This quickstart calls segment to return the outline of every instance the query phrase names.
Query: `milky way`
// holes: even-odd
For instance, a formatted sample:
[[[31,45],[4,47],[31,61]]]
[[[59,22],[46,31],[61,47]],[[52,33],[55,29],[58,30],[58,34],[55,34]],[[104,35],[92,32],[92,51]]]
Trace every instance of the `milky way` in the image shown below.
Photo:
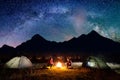
[[[68,40],[74,37],[78,37],[82,34],[86,34],[90,32],[91,30],[95,30],[103,36],[111,39],[116,41],[120,41],[120,1],[118,0],[0,0],[0,46],[1,46],[5,44],[16,47],[18,45],[25,41],[30,39],[33,35],[38,34],[39,34],[46,39],[51,41],[55,41],[59,42]]]

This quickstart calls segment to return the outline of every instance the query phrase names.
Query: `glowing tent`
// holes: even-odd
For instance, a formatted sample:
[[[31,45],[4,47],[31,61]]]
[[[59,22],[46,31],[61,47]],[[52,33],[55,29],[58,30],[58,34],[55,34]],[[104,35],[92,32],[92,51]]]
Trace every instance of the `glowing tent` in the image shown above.
[[[27,68],[32,67],[32,63],[31,62],[27,57],[23,56],[19,57],[15,57],[8,61],[5,65],[7,68]]]
[[[84,64],[81,66],[86,67],[97,68],[102,69],[109,68],[105,61],[97,57],[92,56],[88,57],[86,61],[82,63]]]

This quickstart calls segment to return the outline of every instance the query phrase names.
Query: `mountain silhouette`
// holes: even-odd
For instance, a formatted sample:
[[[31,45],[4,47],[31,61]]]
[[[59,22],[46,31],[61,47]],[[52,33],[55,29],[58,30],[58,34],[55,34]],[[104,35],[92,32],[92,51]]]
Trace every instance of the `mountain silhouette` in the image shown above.
[[[72,38],[71,40],[59,43],[55,42],[48,41],[46,40],[38,34],[34,35],[31,40],[29,40],[23,43],[16,48],[19,51],[27,52],[31,52],[32,54],[32,52],[36,53],[43,52],[89,52],[87,53],[92,52],[102,52],[106,53],[104,52],[110,53],[108,52],[112,53],[116,53],[120,52],[120,43],[116,42],[115,42],[112,40],[104,37],[99,34],[95,31],[92,31],[86,35],[84,34],[80,36],[77,38]]]
[[[43,37],[38,34],[37,34],[33,36],[32,39],[33,40],[42,41],[46,41]]]
[[[45,39],[41,36],[38,34],[34,35],[31,39],[23,43],[15,48],[7,47],[9,46],[4,46],[1,48],[0,49],[0,53],[4,53],[4,51],[9,51],[10,49],[10,52],[15,52],[16,50],[16,53],[21,53],[30,54],[30,53],[34,54],[51,53],[60,53],[64,52],[69,53],[69,52],[78,53],[82,53],[82,52],[90,54],[89,53],[97,54],[95,53],[112,54],[119,54],[120,52],[120,43],[114,41],[110,39],[104,37],[99,34],[95,31],[94,30],[87,34],[84,34],[76,38],[75,37],[68,41],[62,42],[58,42],[58,43],[53,41],[49,41]]]
[[[80,49],[80,51],[95,52],[119,52],[120,48],[120,43],[116,42],[115,42],[112,40],[104,37],[99,34],[95,31],[91,31],[89,34],[85,35],[84,34],[77,38],[72,39],[66,43],[73,45],[71,46],[74,46],[72,47],[79,51]]]
[[[3,45],[0,49],[0,51],[1,55],[6,54],[10,54],[11,55],[16,53],[15,48],[12,47],[7,45]]]

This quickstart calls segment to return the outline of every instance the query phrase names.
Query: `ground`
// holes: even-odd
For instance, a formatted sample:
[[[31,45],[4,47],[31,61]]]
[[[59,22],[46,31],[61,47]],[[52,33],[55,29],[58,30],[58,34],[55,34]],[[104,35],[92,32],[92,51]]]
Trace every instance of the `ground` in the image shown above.
[[[63,69],[59,68],[54,68],[54,67],[50,69],[49,69],[33,68],[35,69],[31,68],[33,69],[12,69],[4,68],[0,70],[0,80],[120,80],[120,74],[118,74],[111,70],[99,69],[94,69],[86,68],[82,67],[78,69],[71,69],[61,68]]]

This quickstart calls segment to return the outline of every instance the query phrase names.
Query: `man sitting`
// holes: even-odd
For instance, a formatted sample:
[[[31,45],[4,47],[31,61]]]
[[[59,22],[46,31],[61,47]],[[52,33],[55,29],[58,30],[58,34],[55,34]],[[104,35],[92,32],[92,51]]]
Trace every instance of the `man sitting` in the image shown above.
[[[48,63],[48,66],[50,66],[50,68],[54,65],[53,58],[51,56]]]
[[[72,68],[71,65],[72,65],[72,61],[68,58],[67,59],[67,68]]]

